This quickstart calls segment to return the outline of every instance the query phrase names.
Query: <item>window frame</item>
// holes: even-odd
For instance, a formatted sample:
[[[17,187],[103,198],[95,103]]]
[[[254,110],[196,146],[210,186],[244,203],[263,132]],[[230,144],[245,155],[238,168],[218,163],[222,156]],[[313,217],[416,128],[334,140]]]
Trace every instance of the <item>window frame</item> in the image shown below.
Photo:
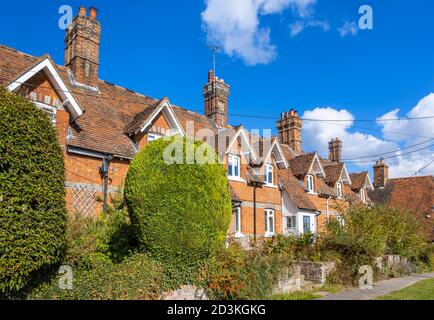
[[[235,237],[239,238],[242,237],[243,237],[242,228],[242,212],[241,207],[238,207],[233,210],[234,215],[234,219]]]
[[[274,186],[274,168],[272,164],[265,164],[264,171],[265,169],[265,177],[264,182],[265,182],[267,186]],[[271,174],[271,181],[269,181],[269,174]]]
[[[338,198],[342,198],[343,196],[343,186],[341,182],[339,180],[336,184],[336,191]]]
[[[362,188],[359,193],[360,193],[360,198],[362,202],[362,203],[366,204],[367,200],[366,199],[366,189],[364,188]]]
[[[232,179],[235,179],[240,180],[241,178],[241,157],[237,155],[231,154],[229,154],[228,157],[228,177]],[[233,174],[235,173],[235,168],[237,168],[237,175]],[[233,160],[235,160],[235,164],[234,162]]]
[[[275,226],[276,223],[275,218],[275,210],[271,209],[265,209],[264,216],[265,214],[265,237],[271,237],[275,235],[276,235],[276,231]],[[270,220],[272,217],[272,224],[270,224]],[[272,229],[269,228],[272,227]]]
[[[47,104],[35,101],[33,101],[33,104],[39,109],[46,113],[47,115],[50,119],[50,121],[53,127],[56,127],[57,121],[57,108]]]
[[[309,193],[315,193],[315,184],[314,175],[308,175],[307,178],[307,188]]]
[[[292,231],[297,230],[297,216],[295,215],[288,215],[290,216],[285,216],[285,227],[286,231]],[[288,221],[291,221],[293,224],[292,223],[290,228],[288,225]]]

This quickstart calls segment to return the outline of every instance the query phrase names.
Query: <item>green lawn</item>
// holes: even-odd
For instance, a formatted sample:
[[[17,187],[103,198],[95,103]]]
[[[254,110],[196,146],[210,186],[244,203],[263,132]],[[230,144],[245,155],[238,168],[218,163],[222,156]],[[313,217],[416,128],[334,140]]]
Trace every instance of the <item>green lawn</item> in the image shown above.
[[[291,293],[273,296],[272,299],[273,300],[313,300],[317,298],[320,298],[321,296],[316,294],[312,292],[293,292],[295,293]]]
[[[337,293],[343,290],[343,287],[339,286],[334,286],[326,285],[321,288],[320,288],[310,291],[294,292],[292,293],[276,295],[271,298],[271,300],[313,300],[321,297],[324,295],[318,294],[320,292]]]
[[[379,298],[379,300],[434,300],[434,279],[428,279],[430,280],[425,280],[418,283],[412,286]]]

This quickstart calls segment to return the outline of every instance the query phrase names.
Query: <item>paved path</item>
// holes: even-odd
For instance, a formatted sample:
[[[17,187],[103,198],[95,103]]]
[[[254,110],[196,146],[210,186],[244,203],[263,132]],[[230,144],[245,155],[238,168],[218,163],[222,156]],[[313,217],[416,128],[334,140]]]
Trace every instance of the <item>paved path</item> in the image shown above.
[[[352,289],[345,290],[336,294],[331,294],[318,299],[316,300],[374,300],[379,297],[386,295],[392,292],[400,290],[413,285],[423,280],[434,278],[434,273],[426,273],[428,274],[417,275],[413,275],[401,278],[396,278],[379,282],[374,284],[374,288],[372,290]]]

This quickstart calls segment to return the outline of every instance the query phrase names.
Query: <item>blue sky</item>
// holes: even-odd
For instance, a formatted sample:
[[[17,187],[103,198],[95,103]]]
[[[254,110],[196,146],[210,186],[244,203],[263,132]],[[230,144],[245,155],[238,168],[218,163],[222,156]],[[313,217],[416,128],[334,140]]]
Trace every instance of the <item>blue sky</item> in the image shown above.
[[[434,3],[430,0],[401,1],[315,0],[262,0],[263,6],[249,12],[241,6],[254,0],[240,0],[235,7],[226,8],[228,0],[175,0],[121,2],[112,0],[90,1],[27,1],[10,1],[2,3],[3,12],[9,12],[0,19],[0,43],[37,56],[48,52],[58,64],[63,64],[64,32],[58,26],[58,8],[66,3],[76,10],[81,5],[98,7],[103,30],[101,47],[100,78],[157,98],[168,95],[173,103],[197,111],[203,110],[202,87],[206,81],[207,71],[211,66],[211,53],[206,44],[211,40],[224,48],[218,55],[217,74],[231,85],[230,113],[256,115],[279,118],[280,112],[294,108],[306,116],[327,119],[374,119],[388,114],[387,118],[411,115],[434,115],[434,99],[428,95],[434,91]],[[327,140],[335,134],[343,136],[346,158],[359,158],[363,155],[375,155],[420,143],[434,136],[434,124],[432,119],[409,122],[405,120],[383,126],[375,122],[349,123],[342,125],[307,124],[304,133],[305,149],[318,150],[325,156]],[[393,176],[409,175],[434,159],[433,148],[391,159]],[[342,36],[338,30],[346,23],[357,22],[360,17],[359,7],[365,4],[371,5],[374,13],[374,29]],[[259,63],[252,63],[258,50],[242,47],[250,31],[253,37],[267,35],[269,39],[253,38],[257,41],[265,41],[265,46],[273,57]],[[231,116],[231,124],[243,123],[248,128],[275,128],[274,119],[237,117]],[[224,30],[229,23],[245,22],[249,14],[259,22],[255,27],[247,20],[248,27],[235,35],[237,51],[231,51],[227,42],[234,30]],[[305,25],[320,22],[328,27],[307,27],[295,36],[291,37],[291,26],[297,23]],[[349,163],[354,170],[369,168],[373,163]],[[391,132],[412,132],[419,137],[389,134]],[[422,174],[433,174],[434,165],[424,170]],[[267,4],[278,4],[272,11]],[[425,98],[425,102],[415,108],[419,101]],[[389,113],[400,108],[400,113]],[[202,16],[206,11],[208,19]]]

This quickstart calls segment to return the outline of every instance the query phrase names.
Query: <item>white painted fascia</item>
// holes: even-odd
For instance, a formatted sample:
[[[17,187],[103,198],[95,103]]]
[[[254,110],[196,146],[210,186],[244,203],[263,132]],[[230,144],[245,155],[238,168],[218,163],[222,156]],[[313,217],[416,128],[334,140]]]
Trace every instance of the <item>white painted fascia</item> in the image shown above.
[[[44,70],[50,80],[52,80],[55,89],[63,101],[63,105],[66,105],[68,109],[73,116],[73,120],[79,117],[84,113],[80,107],[78,103],[61,78],[59,74],[54,66],[48,57],[42,61],[26,72],[6,87],[11,92],[16,90],[24,84],[39,72]]]
[[[308,172],[311,173],[313,172],[315,175],[319,173],[318,172],[314,172],[313,169],[314,163],[317,162],[321,171],[322,177],[324,177],[325,178],[326,176],[320,161],[317,153],[315,153],[315,155],[312,161],[310,168]]]
[[[237,133],[232,140],[229,145],[226,151],[226,154],[229,154],[231,149],[233,145],[240,135],[241,134],[249,149],[255,161],[257,158],[257,156],[254,151],[250,144],[250,143],[245,132],[245,130],[244,128],[240,128]]]
[[[174,135],[179,133],[183,136],[185,136],[185,133],[176,116],[169,102],[165,102],[155,111],[154,112],[151,118],[144,124],[143,125],[140,131],[143,133],[144,132],[151,126],[153,122],[162,111],[164,116],[166,116],[166,119],[169,123],[169,125],[172,120],[174,126],[176,130],[172,131]],[[164,113],[164,111],[168,111],[166,115]]]

